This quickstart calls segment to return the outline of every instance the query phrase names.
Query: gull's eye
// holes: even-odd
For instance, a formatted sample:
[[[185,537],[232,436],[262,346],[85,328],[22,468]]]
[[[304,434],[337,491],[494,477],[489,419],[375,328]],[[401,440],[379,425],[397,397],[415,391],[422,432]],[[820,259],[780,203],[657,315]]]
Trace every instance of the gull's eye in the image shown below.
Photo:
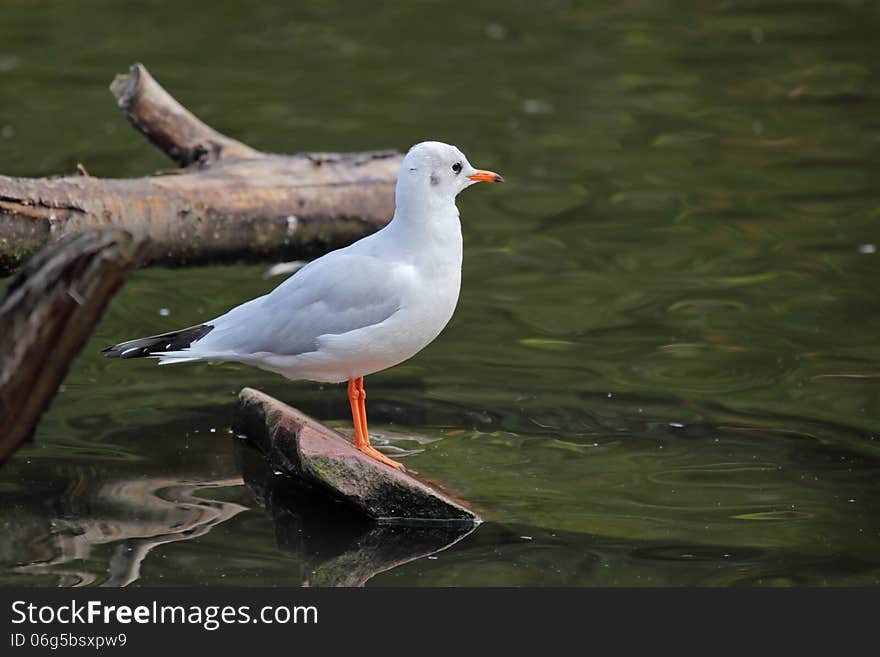
[[[458,175],[462,169],[462,163],[460,162],[456,162],[452,167],[452,169],[456,175]]]

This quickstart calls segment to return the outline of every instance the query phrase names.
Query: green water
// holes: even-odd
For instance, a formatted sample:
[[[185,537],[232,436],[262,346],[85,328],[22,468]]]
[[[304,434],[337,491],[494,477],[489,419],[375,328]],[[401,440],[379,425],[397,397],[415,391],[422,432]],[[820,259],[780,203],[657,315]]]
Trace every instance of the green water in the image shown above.
[[[117,112],[106,85],[133,61],[143,61],[170,91],[216,129],[272,152],[401,148],[430,137],[459,144],[475,165],[504,173],[508,184],[473,188],[460,197],[465,247],[462,297],[455,317],[438,340],[409,363],[368,378],[371,429],[412,468],[467,498],[488,521],[441,552],[418,536],[370,533],[284,496],[276,477],[228,431],[236,392],[245,385],[261,388],[348,432],[350,419],[344,388],[297,382],[240,366],[179,365],[102,360],[97,350],[119,340],[190,325],[272,288],[263,265],[139,271],[119,294],[71,371],[30,445],[0,471],[0,583],[33,585],[340,583],[359,562],[376,585],[869,585],[880,580],[880,228],[880,9],[875,2],[566,2],[353,4],[319,2],[291,4],[60,2],[5,1],[0,11],[0,172],[31,176],[69,172],[82,161],[93,175],[131,177],[168,165]]]

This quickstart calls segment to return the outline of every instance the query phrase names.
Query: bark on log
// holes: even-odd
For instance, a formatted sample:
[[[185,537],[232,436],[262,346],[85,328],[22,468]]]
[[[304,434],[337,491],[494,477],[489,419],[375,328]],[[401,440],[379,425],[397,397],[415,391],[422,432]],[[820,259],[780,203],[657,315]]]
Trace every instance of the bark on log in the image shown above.
[[[149,260],[185,264],[219,260],[276,257],[291,259],[313,256],[352,241],[385,225],[393,213],[393,191],[402,156],[394,151],[282,155],[262,153],[212,130],[174,100],[138,63],[126,74],[118,76],[111,86],[121,110],[138,130],[183,168],[136,179],[103,179],[80,175],[46,179],[0,177],[0,276],[13,270],[43,244],[89,228],[114,226],[151,240]]]
[[[480,522],[479,517],[464,506],[409,475],[379,462],[363,454],[340,435],[297,410],[257,390],[246,388],[241,391],[234,429],[253,442],[277,468],[312,487],[349,504],[351,508],[381,524],[427,522],[472,526]]]
[[[147,244],[121,231],[89,231],[68,237],[41,250],[12,280],[0,305],[0,464],[29,437],[43,411],[52,399],[72,360],[84,344],[113,294],[122,284],[130,271],[142,262],[148,251]]]

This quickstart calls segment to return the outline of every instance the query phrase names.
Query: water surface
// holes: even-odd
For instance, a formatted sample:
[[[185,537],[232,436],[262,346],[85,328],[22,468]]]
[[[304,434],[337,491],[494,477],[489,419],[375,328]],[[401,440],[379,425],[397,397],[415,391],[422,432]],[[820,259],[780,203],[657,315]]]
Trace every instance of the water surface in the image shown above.
[[[288,6],[153,2],[135,8],[119,2],[6,2],[0,12],[0,172],[32,176],[70,172],[82,161],[94,176],[136,176],[169,164],[124,122],[106,88],[113,75],[141,60],[180,100],[216,128],[265,151],[352,150],[408,146],[427,137],[457,143],[475,164],[504,173],[508,184],[473,188],[460,197],[465,248],[462,298],[454,319],[436,343],[406,364],[369,378],[371,429],[421,475],[443,483],[476,506],[488,522],[440,552],[437,536],[379,533],[297,498],[228,432],[236,392],[245,385],[258,387],[347,432],[350,420],[343,387],[285,380],[244,366],[106,362],[97,351],[115,341],[194,324],[275,286],[262,265],[142,270],[117,295],[28,446],[0,471],[0,583],[32,585],[173,584],[576,585],[874,585],[880,578],[880,295],[880,100],[877,4],[853,2],[516,2],[502,10],[488,2],[450,11],[448,3],[398,3],[395,7],[318,2]]]

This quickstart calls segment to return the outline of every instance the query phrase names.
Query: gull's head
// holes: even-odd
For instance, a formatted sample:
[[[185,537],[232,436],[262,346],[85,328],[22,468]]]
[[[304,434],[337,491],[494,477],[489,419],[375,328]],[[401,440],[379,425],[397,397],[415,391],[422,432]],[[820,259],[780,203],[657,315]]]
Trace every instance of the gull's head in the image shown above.
[[[455,146],[435,141],[427,141],[414,145],[404,158],[397,184],[397,195],[398,203],[405,202],[413,197],[425,199],[429,202],[451,202],[464,189],[478,182],[502,182],[504,178],[493,172],[474,168],[468,161],[465,155]]]

